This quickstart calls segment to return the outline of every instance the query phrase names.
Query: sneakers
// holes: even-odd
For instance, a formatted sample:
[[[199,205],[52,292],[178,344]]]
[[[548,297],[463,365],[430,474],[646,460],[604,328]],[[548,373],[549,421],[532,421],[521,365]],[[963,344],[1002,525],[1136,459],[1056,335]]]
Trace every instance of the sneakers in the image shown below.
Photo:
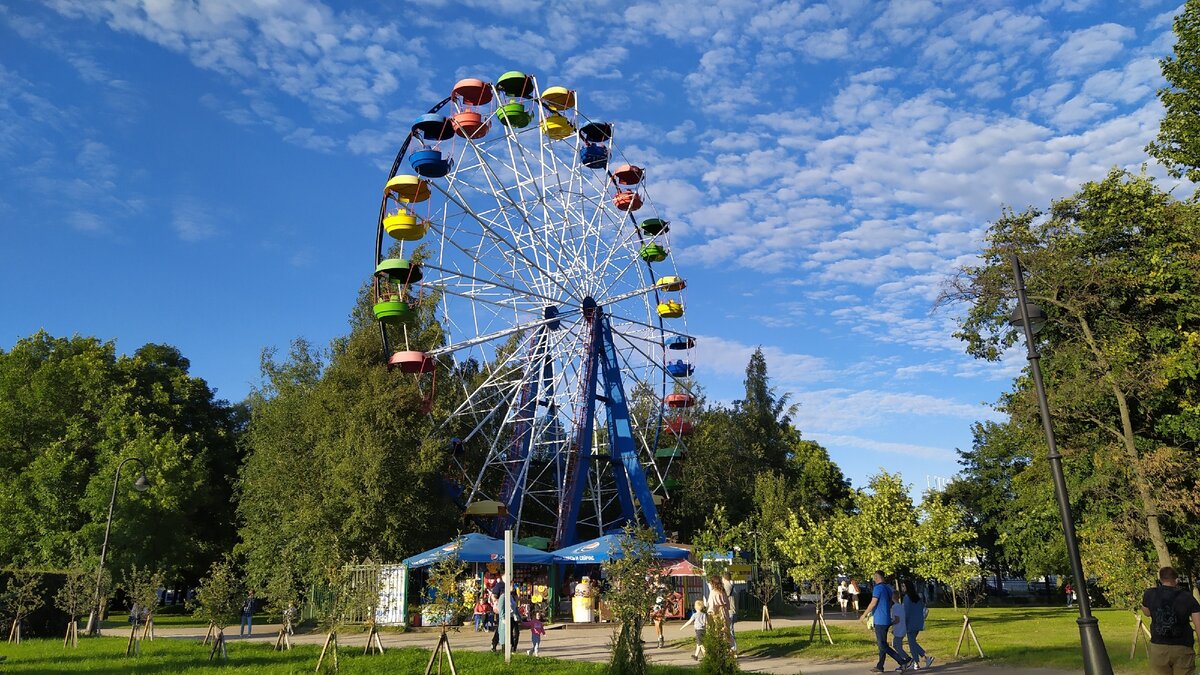
[[[924,668],[929,669],[935,661],[934,657],[927,655],[925,658]]]
[[[872,668],[869,672],[876,673],[882,673],[886,672],[884,668],[876,666]]]

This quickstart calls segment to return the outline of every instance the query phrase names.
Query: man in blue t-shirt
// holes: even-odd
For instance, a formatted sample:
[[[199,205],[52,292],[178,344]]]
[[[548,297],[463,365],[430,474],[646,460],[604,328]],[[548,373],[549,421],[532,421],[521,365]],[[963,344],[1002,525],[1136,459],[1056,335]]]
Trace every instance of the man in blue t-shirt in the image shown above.
[[[905,671],[914,665],[914,661],[910,658],[905,659],[892,648],[888,641],[888,635],[891,624],[892,588],[885,583],[884,571],[876,570],[873,576],[874,585],[872,591],[872,599],[860,619],[865,621],[868,615],[872,615],[878,650],[878,662],[871,672],[885,673],[884,666],[886,657],[889,656],[899,664],[901,670]]]

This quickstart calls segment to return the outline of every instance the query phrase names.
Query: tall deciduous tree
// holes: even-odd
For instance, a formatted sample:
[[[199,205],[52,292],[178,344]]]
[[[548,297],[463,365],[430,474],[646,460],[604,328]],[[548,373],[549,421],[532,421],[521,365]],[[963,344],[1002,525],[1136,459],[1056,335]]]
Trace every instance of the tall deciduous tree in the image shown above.
[[[855,512],[844,532],[851,550],[855,576],[863,578],[875,570],[882,570],[889,574],[910,573],[918,562],[913,546],[917,538],[918,514],[900,475],[881,471],[870,479],[866,489],[858,491],[855,498]]]
[[[1072,464],[1091,464],[1083,473],[1084,515],[1120,520],[1130,540],[1150,546],[1159,566],[1172,564],[1172,539],[1187,526],[1173,519],[1163,504],[1177,502],[1178,488],[1153,479],[1152,459],[1163,449],[1173,449],[1195,460],[1200,431],[1197,378],[1200,361],[1200,216],[1195,203],[1174,200],[1148,177],[1114,170],[1105,180],[1085,184],[1077,194],[1054,203],[1048,212],[1007,213],[991,226],[981,264],[964,267],[943,298],[969,306],[958,335],[974,356],[995,360],[1019,338],[1007,321],[1015,297],[1009,255],[1017,252],[1028,271],[1029,299],[1044,307],[1049,319],[1039,338],[1052,414],[1070,473]],[[1023,379],[1001,407],[1019,422],[1037,424],[1031,383]]]
[[[0,353],[0,475],[0,513],[5,513],[5,527],[0,528],[0,559],[38,567],[62,567],[76,548],[96,555],[101,545],[116,465],[125,457],[136,456],[145,461],[154,486],[144,494],[133,493],[128,472],[118,490],[107,563],[117,568],[162,560],[171,574],[194,579],[234,541],[232,485],[239,458],[236,442],[241,419],[238,409],[218,399],[205,381],[189,374],[190,364],[175,347],[147,343],[131,355],[117,355],[115,344],[85,337],[57,338],[40,331]]]
[[[365,292],[351,315],[350,333],[322,351],[298,339],[284,360],[267,351],[262,362],[263,382],[250,396],[251,418],[245,438],[250,453],[243,467],[239,511],[243,523],[238,551],[246,556],[248,575],[256,587],[266,587],[269,579],[287,575],[309,585],[324,580],[329,560],[362,559],[378,553],[382,560],[396,560],[446,540],[461,526],[460,515],[446,496],[442,479],[449,469],[449,438],[434,434],[432,419],[445,419],[454,394],[445,382],[454,375],[438,364],[439,393],[432,399],[433,417],[421,412],[431,383],[385,368],[376,325]],[[408,330],[411,349],[429,349],[441,344],[441,333],[430,303],[420,304],[420,314]]]

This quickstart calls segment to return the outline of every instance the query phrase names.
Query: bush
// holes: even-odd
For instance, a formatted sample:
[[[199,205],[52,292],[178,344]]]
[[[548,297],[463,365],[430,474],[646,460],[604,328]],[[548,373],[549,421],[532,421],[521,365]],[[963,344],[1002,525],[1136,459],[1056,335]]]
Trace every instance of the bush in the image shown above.
[[[728,627],[719,614],[714,612],[709,614],[707,626],[704,633],[703,642],[705,652],[700,664],[699,671],[700,675],[727,675],[742,672],[732,651]]]

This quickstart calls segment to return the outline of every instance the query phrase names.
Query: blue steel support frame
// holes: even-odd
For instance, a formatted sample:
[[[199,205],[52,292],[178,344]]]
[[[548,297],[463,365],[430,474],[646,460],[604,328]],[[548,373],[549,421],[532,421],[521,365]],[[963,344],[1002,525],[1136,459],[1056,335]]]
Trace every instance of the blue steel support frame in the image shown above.
[[[566,509],[562,511],[557,546],[562,547],[577,543],[577,521],[587,483],[587,477],[592,461],[592,437],[594,429],[597,379],[602,377],[604,386],[603,402],[606,407],[612,468],[623,517],[630,522],[637,522],[639,509],[642,523],[654,531],[659,542],[665,541],[665,533],[637,453],[628,406],[623,387],[618,356],[612,337],[610,323],[598,306],[593,317],[592,336],[583,376],[584,408],[578,430],[573,482]]]
[[[492,534],[498,537],[503,536],[503,531],[513,527],[518,521],[518,511],[522,503],[532,441],[540,389],[544,385],[549,387],[553,376],[553,366],[546,357],[547,332],[545,327],[540,327],[535,337],[533,356],[530,363],[540,371],[538,377],[532,380],[525,389],[518,413],[518,427],[513,440],[514,447],[511,451],[521,462],[519,473],[511,480],[509,493],[503,496],[506,509],[506,517],[497,519]]]

